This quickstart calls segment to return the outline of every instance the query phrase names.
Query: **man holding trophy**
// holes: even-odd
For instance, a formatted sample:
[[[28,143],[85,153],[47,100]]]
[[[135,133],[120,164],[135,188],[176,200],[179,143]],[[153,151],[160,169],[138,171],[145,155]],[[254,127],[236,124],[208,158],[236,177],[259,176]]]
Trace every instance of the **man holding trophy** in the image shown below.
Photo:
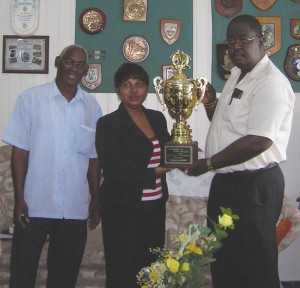
[[[193,176],[201,175],[209,170],[216,171],[210,188],[207,211],[209,219],[217,219],[220,206],[229,207],[240,217],[235,226],[234,231],[229,231],[230,236],[224,240],[222,249],[216,253],[216,261],[211,264],[212,279],[214,288],[280,288],[280,283],[278,273],[278,251],[276,243],[276,225],[282,206],[284,191],[284,176],[278,164],[286,160],[286,150],[290,134],[295,96],[288,80],[272,62],[264,51],[264,38],[260,23],[255,17],[248,15],[240,15],[231,20],[227,29],[227,40],[229,56],[235,66],[231,71],[231,75],[225,85],[219,100],[212,86],[208,83],[203,101],[208,116],[211,121],[205,148],[206,159],[200,159],[191,167],[185,170],[186,174]]]

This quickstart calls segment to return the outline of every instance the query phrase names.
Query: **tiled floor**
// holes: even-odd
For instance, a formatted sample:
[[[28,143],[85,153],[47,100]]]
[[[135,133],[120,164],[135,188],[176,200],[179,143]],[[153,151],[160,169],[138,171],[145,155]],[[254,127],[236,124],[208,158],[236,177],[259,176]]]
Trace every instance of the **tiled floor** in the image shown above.
[[[283,287],[286,288],[300,288],[300,281],[296,281],[298,282],[282,282]]]

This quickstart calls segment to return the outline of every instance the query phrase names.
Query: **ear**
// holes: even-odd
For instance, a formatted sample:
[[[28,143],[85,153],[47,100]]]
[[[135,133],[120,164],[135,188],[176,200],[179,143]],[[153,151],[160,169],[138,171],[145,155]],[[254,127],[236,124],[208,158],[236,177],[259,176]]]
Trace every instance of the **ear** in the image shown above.
[[[259,47],[264,47],[264,44],[265,40],[264,36],[260,36],[262,37],[259,37]]]
[[[59,66],[60,62],[60,58],[58,55],[55,59],[55,67],[57,68]]]

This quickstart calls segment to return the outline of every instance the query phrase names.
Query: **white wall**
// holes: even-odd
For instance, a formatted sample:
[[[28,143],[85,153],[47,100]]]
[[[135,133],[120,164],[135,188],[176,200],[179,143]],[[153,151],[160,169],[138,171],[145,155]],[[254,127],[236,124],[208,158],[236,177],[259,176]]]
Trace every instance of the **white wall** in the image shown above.
[[[54,59],[64,47],[73,43],[75,38],[75,16],[76,0],[49,0],[51,1],[40,0],[40,11],[39,26],[34,35],[50,35],[49,56],[49,74],[20,74],[0,73],[0,85],[1,89],[0,100],[0,138],[3,133],[12,112],[17,97],[20,92],[29,87],[50,81],[55,77],[56,71],[54,64]],[[194,45],[193,66],[194,78],[205,76],[210,80],[211,70],[211,0],[194,0]],[[286,195],[294,201],[300,194],[299,188],[300,180],[296,171],[300,171],[300,161],[299,136],[300,120],[299,115],[300,105],[299,101],[296,101],[293,129],[288,150],[288,160],[282,166],[286,179]],[[281,279],[287,281],[300,280],[300,237],[287,249],[280,253],[279,265],[280,269]],[[202,106],[200,106],[197,112],[193,112],[192,116],[188,120],[193,132],[193,139],[198,141],[200,147],[204,147],[207,132],[209,124]],[[1,35],[12,35],[14,34],[10,26],[10,0],[1,0],[1,4],[0,15],[1,23],[0,27]],[[112,94],[95,94],[96,99],[100,104],[105,114],[116,109],[118,102],[116,95]],[[154,94],[149,94],[146,103],[146,107],[162,110]],[[169,128],[171,128],[173,121],[169,116],[165,110],[164,112],[168,120]],[[2,55],[2,45],[0,45],[0,55]],[[300,97],[299,92],[296,97]],[[0,145],[5,144],[0,141]]]

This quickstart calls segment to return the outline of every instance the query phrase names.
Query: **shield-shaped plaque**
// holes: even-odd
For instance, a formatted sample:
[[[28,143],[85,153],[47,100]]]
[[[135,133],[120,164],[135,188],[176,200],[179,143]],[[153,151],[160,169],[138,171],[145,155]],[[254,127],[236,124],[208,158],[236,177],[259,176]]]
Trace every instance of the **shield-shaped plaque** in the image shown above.
[[[292,37],[299,40],[300,38],[300,19],[291,19],[290,22],[290,33]]]
[[[226,44],[217,44],[217,63],[219,76],[224,80],[227,80],[231,74],[231,70],[234,66],[234,65],[230,59],[229,56],[228,49],[228,45]]]
[[[176,42],[180,35],[181,29],[181,20],[170,20],[162,19],[161,22],[161,35],[163,39],[168,45],[172,45],[175,41]]]
[[[15,33],[20,36],[29,36],[33,34],[37,30],[39,19],[39,0],[11,0],[11,26]]]
[[[269,56],[274,54],[281,50],[281,18],[279,17],[256,17],[259,21],[261,23],[263,35],[264,35],[264,47],[266,52]]]
[[[102,80],[102,64],[96,63],[92,64],[89,64],[89,68],[86,76],[82,77],[81,83],[87,88],[91,90],[93,90],[96,88],[101,84]]]
[[[276,0],[251,0],[254,5],[254,6],[263,11],[267,10],[273,6],[275,4]]]
[[[239,12],[242,8],[242,0],[215,0],[215,3],[216,11],[220,14],[227,17],[231,17]]]
[[[296,81],[300,81],[300,45],[294,45],[289,47],[287,53],[285,61],[285,70],[288,76],[292,79]]]

